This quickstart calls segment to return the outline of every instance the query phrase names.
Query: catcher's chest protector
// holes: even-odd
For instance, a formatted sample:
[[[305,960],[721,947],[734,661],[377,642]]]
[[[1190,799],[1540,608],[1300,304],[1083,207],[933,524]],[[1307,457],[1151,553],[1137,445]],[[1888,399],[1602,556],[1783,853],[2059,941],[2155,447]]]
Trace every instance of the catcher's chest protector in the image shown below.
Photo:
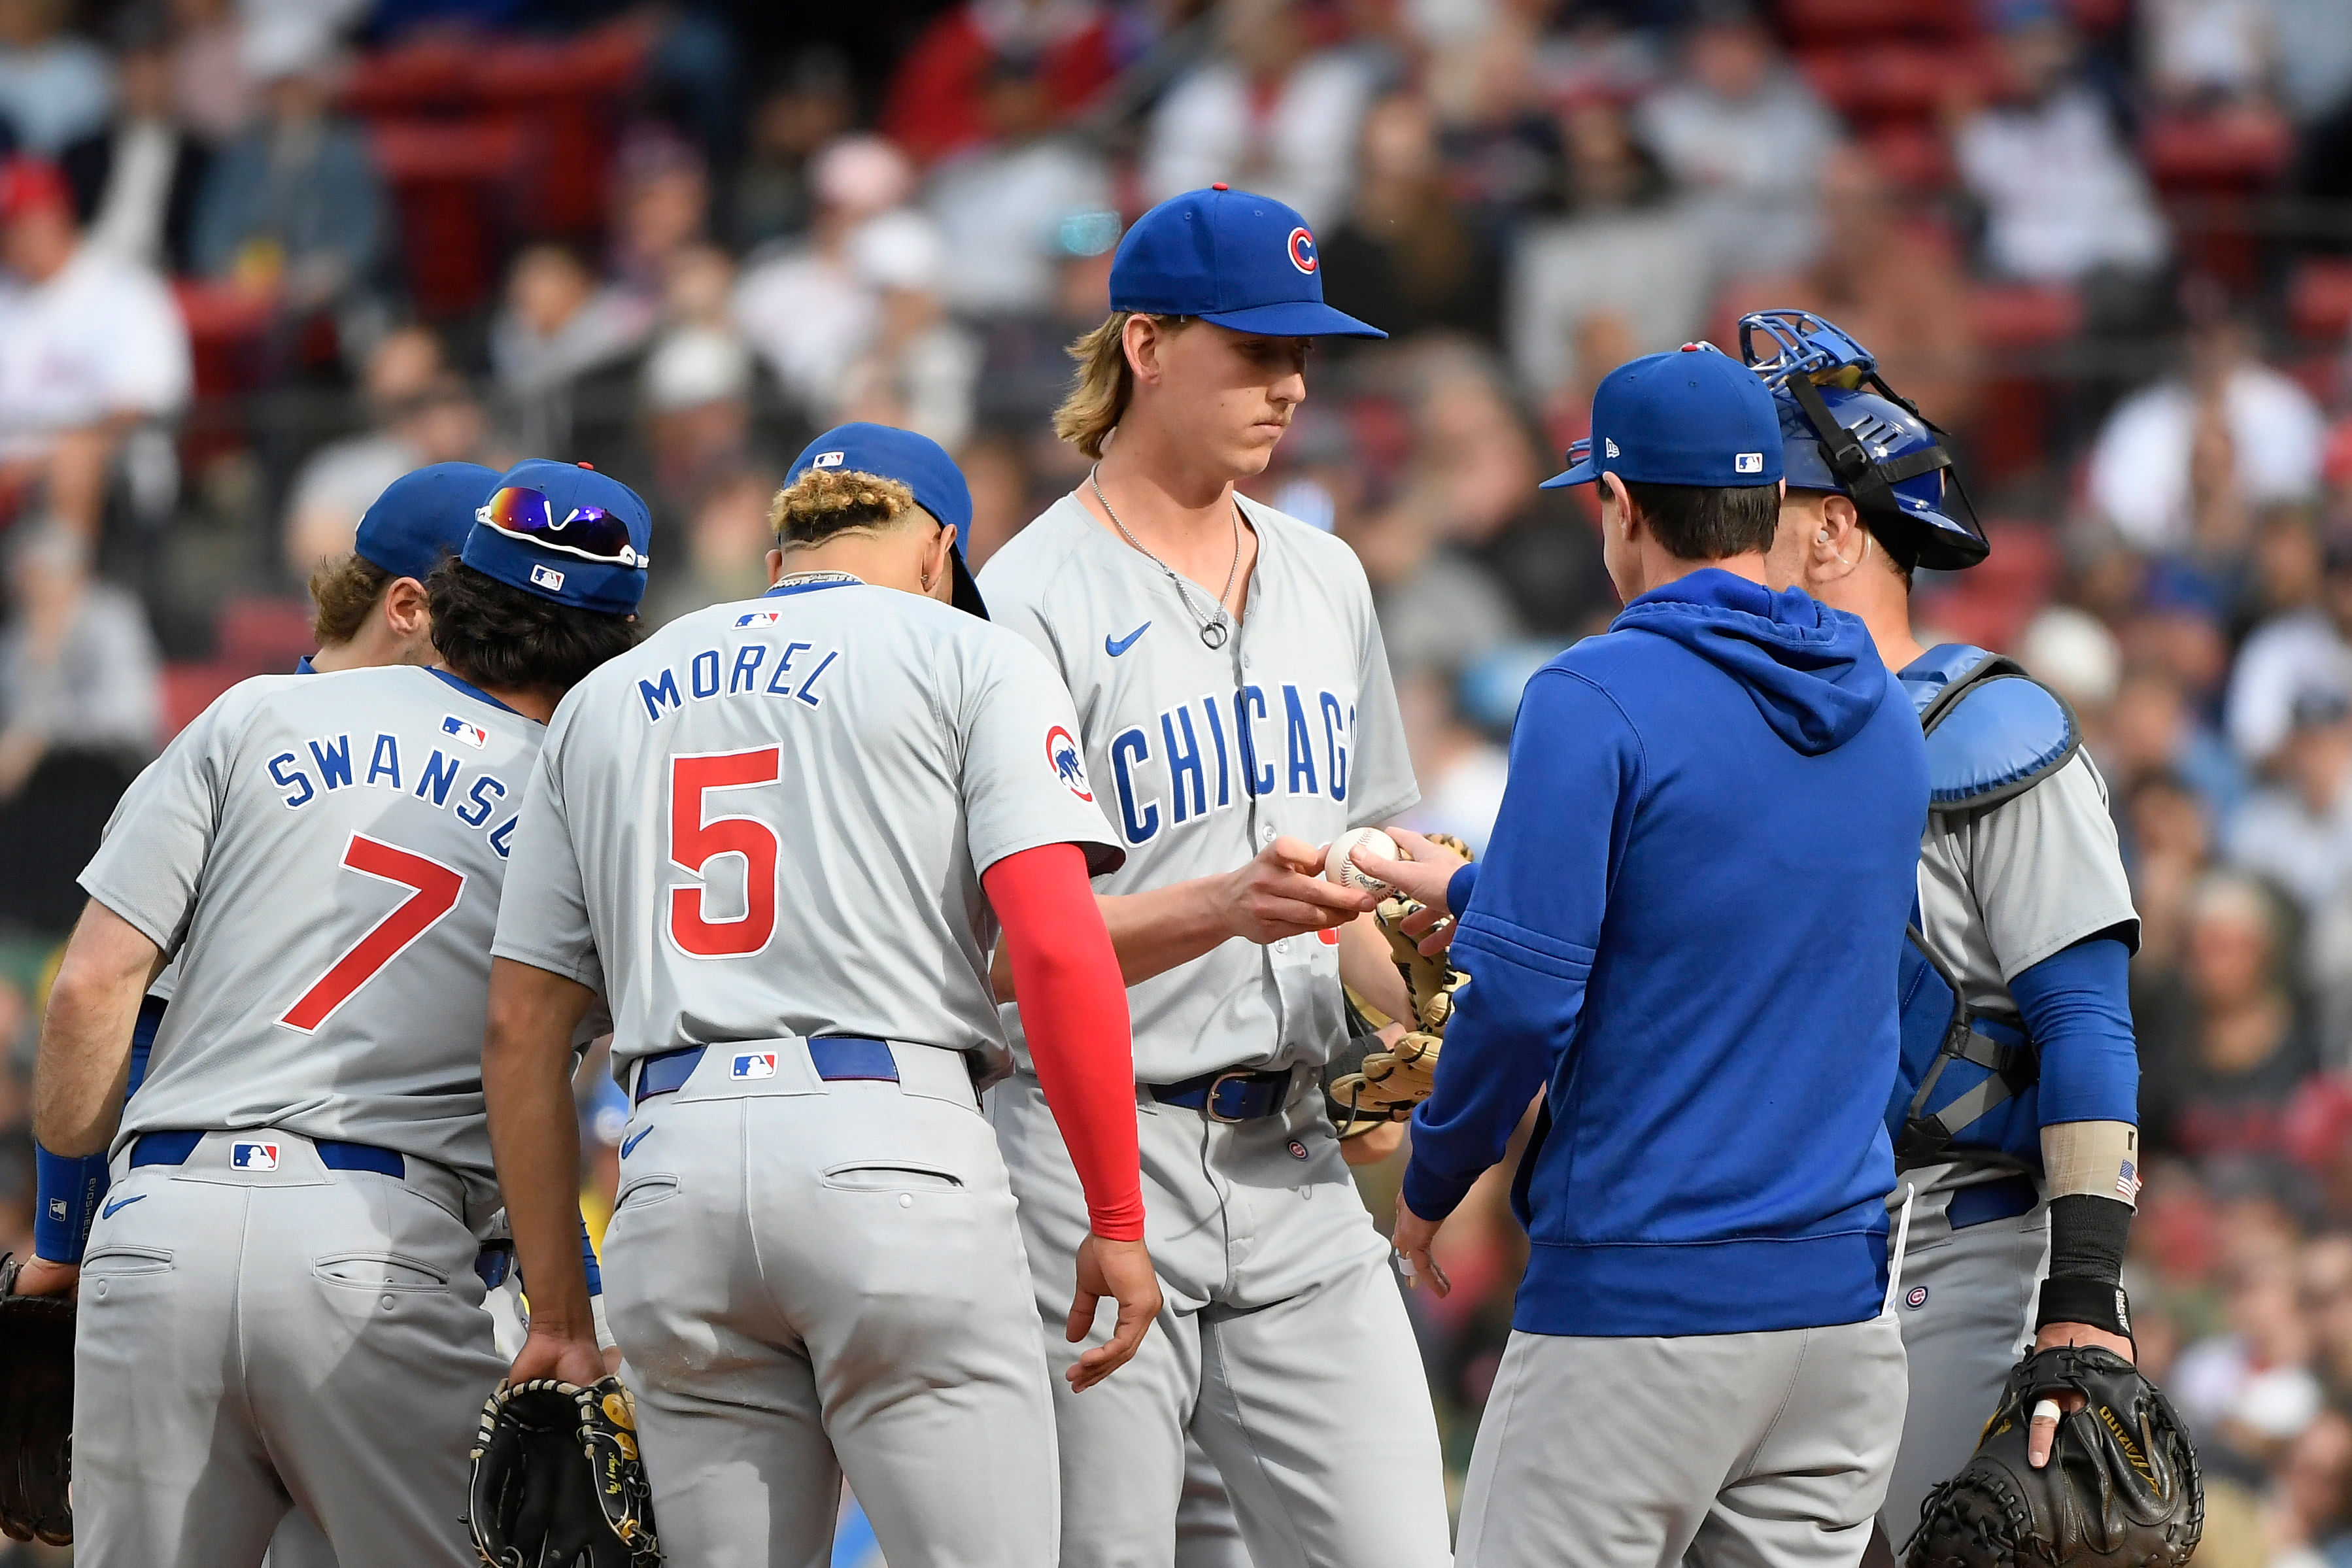
[[[2026,791],[2066,764],[2081,747],[2081,727],[2063,699],[2034,680],[2013,659],[1968,645],[1941,645],[1905,669],[1900,679],[1920,716],[1927,744],[1934,816],[1984,810]],[[2038,1079],[2038,1054],[2015,1024],[1975,1013],[1952,971],[1914,923],[1900,971],[1902,1063],[1887,1119],[1901,1170],[1938,1161],[1957,1135],[2007,1105],[2011,1114],[2025,1109],[2017,1101]]]

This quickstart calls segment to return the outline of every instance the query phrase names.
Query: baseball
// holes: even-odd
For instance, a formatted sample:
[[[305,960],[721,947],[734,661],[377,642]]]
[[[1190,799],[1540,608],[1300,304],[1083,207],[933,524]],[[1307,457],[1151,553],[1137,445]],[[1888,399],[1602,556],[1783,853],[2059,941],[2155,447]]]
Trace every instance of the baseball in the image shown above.
[[[1391,885],[1371,876],[1352,861],[1350,856],[1359,846],[1366,847],[1373,854],[1391,858],[1402,858],[1394,839],[1378,828],[1360,828],[1344,835],[1330,845],[1324,870],[1325,879],[1352,889],[1384,896],[1393,890]]]

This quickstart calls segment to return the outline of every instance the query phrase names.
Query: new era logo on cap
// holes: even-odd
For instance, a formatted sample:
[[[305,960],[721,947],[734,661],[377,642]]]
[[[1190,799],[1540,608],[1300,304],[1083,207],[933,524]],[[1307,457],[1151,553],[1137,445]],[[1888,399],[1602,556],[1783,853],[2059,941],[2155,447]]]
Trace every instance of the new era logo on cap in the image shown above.
[[[232,1168],[240,1170],[274,1171],[278,1168],[280,1146],[274,1142],[236,1142],[232,1145],[231,1157]]]
[[[1620,449],[1613,439],[1605,438],[1603,443],[1606,456],[1611,458],[1616,458],[1622,456]]]
[[[534,563],[530,568],[530,575],[532,584],[553,591],[561,591],[565,580],[565,574],[562,571],[542,564]]]
[[[485,747],[488,737],[487,731],[455,715],[446,715],[442,723],[442,733],[456,738],[477,749]]]
[[[736,1079],[764,1079],[775,1077],[778,1058],[775,1052],[739,1053],[732,1058],[730,1075]]]

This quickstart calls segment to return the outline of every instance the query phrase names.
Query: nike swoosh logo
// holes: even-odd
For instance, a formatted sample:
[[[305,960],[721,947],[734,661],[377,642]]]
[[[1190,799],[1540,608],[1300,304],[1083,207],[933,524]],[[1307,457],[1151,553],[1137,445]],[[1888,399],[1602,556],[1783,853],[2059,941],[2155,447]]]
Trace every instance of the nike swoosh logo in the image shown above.
[[[620,1148],[620,1155],[625,1158],[655,1129],[650,1126],[625,1140]]]
[[[107,1203],[102,1209],[102,1217],[111,1217],[121,1209],[144,1199],[144,1194]]]
[[[1147,631],[1152,623],[1148,620],[1123,638],[1113,638],[1107,635],[1104,646],[1108,654],[1113,658],[1121,657]]]

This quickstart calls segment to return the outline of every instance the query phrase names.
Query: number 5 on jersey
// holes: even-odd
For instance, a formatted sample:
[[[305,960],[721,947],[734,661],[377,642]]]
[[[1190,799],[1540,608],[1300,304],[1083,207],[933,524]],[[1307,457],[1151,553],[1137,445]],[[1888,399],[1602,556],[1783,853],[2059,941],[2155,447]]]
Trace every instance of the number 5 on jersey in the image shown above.
[[[708,815],[710,793],[776,784],[780,777],[780,749],[773,746],[739,752],[677,755],[671,761],[668,858],[698,881],[671,888],[667,923],[672,942],[683,953],[700,958],[725,958],[756,953],[767,944],[775,928],[779,843],[773,829],[752,816]],[[711,915],[711,862],[726,856],[740,857],[744,867],[743,913],[721,918]]]
[[[463,873],[424,856],[354,833],[341,863],[350,869],[413,889],[413,894],[390,911],[335,963],[278,1021],[284,1026],[306,1034],[313,1032],[381,970],[446,916],[458,902],[467,879]]]

